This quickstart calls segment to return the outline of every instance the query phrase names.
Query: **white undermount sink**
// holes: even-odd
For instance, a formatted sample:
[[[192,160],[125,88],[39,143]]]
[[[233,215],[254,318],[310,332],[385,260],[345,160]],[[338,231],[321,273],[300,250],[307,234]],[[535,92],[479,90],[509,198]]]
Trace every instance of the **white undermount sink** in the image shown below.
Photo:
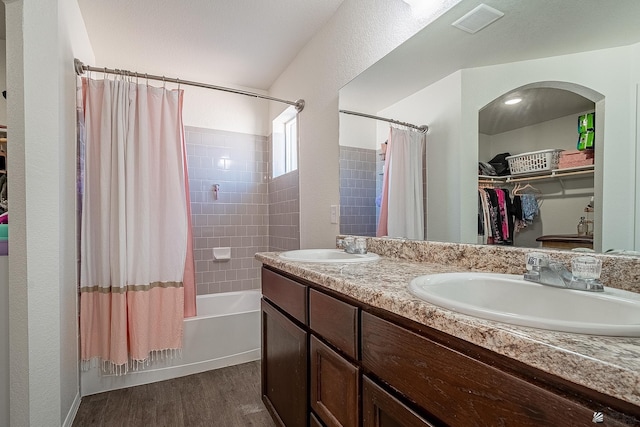
[[[517,325],[556,331],[611,336],[640,337],[640,294],[607,287],[604,292],[590,292],[558,288],[526,281],[520,275],[513,275],[486,273],[447,273],[421,276],[412,280],[409,285],[409,290],[417,297],[435,305],[476,317]]]
[[[352,263],[376,261],[380,257],[376,254],[371,252],[364,254],[351,254],[347,253],[343,250],[337,249],[304,249],[300,250],[294,250],[281,253],[280,257],[288,261],[323,263]]]

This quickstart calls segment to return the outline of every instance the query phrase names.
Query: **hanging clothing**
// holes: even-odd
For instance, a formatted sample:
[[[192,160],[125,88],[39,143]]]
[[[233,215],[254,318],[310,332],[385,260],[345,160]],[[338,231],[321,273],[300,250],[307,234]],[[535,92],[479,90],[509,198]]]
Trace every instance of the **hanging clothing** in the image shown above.
[[[535,194],[529,193],[525,193],[520,196],[522,205],[523,217],[524,221],[533,221],[534,217],[539,213],[539,207],[537,199]]]
[[[406,129],[401,129],[391,126],[384,168],[383,186],[382,190],[380,216],[376,236],[401,237],[418,240],[424,240],[424,189],[423,170],[425,147],[425,137],[424,133]]]
[[[516,194],[513,198],[514,224],[514,232],[517,233],[523,230],[528,225],[524,217],[522,205],[522,197]]]
[[[181,104],[182,92],[136,84],[125,79],[105,80],[83,79],[85,108],[84,177],[81,222],[80,316],[81,358],[85,369],[94,361],[99,361],[104,370],[121,375],[148,363],[152,354],[159,353],[168,357],[182,348],[183,320],[185,311],[184,288],[189,238],[188,191]]]
[[[501,245],[513,245],[514,230],[515,222],[513,217],[514,213],[514,208],[508,190],[499,188],[480,188],[479,195],[478,225],[482,224],[482,229],[477,230],[482,236],[483,243]]]

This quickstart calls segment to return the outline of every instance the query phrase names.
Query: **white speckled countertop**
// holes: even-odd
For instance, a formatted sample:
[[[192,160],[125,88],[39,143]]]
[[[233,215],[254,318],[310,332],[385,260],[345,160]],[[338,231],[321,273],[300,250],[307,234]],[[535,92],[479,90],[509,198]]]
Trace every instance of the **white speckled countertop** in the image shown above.
[[[510,325],[465,315],[432,305],[412,295],[406,287],[412,278],[426,274],[462,271],[485,271],[518,274],[524,272],[524,254],[532,249],[526,249],[368,238],[369,250],[382,256],[378,261],[365,263],[310,263],[285,261],[275,252],[256,254],[256,258],[265,264],[313,282],[375,307],[380,308],[465,340],[581,385],[585,386],[636,405],[640,405],[640,338],[612,337],[566,333]],[[640,259],[598,255],[603,261],[603,281],[606,285],[638,292],[640,288]],[[562,261],[568,261],[574,254],[570,252],[544,250]]]

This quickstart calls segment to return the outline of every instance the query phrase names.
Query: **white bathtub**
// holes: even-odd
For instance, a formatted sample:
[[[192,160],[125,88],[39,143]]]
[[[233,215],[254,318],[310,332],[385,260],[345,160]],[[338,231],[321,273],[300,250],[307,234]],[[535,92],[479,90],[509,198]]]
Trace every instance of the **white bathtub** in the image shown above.
[[[81,373],[81,392],[83,396],[137,385],[146,384],[256,360],[261,358],[260,321],[260,302],[261,294],[259,290],[245,291],[197,296],[197,317],[185,319],[183,349],[182,356],[171,360],[152,362],[150,366],[140,371],[131,371],[126,375],[121,376],[103,375],[97,367]]]

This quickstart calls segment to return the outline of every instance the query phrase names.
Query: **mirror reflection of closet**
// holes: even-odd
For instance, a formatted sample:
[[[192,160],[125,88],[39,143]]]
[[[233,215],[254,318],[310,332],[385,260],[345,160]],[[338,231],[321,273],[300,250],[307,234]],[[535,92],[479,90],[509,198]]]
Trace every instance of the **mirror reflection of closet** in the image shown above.
[[[549,149],[576,150],[578,139],[578,116],[595,112],[595,102],[568,90],[542,87],[515,90],[497,98],[479,111],[479,162],[488,162],[498,154],[505,153],[515,155]],[[513,245],[520,247],[571,247],[545,241],[547,236],[577,236],[577,226],[582,216],[594,217],[584,212],[594,196],[594,175],[592,166],[590,171],[558,177],[541,177],[542,172],[529,174],[516,174],[496,180],[495,185],[508,190],[512,198],[515,189],[518,194],[532,193],[539,202],[539,213],[521,229],[513,233]],[[520,102],[509,105],[504,102],[514,98],[521,98]],[[577,246],[589,248],[589,244],[584,242]],[[480,179],[481,186],[491,185]]]

